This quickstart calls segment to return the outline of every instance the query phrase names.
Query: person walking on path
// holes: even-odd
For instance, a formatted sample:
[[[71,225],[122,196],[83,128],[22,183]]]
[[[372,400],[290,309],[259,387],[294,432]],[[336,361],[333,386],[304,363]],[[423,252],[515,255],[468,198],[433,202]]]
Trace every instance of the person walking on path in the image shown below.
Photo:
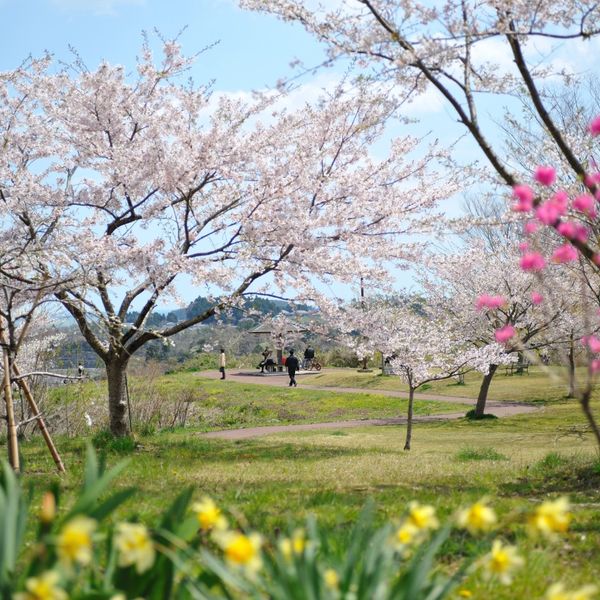
[[[296,356],[294,356],[294,350],[290,350],[289,355],[286,360],[285,363],[288,373],[290,379],[289,386],[290,387],[293,385],[295,388],[297,385],[295,378],[295,374],[299,367],[299,362]]]
[[[221,380],[225,380],[225,370],[226,362],[225,351],[222,347],[220,350],[219,366],[219,370],[221,374]]]

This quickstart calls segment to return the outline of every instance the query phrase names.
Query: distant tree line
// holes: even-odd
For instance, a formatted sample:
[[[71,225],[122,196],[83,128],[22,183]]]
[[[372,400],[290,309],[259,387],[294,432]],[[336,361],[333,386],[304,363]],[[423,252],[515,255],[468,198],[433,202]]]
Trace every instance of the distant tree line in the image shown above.
[[[218,317],[213,316],[203,322],[207,324],[213,324],[218,320],[230,325],[240,326],[246,328],[251,328],[265,316],[276,316],[282,312],[303,311],[314,311],[314,307],[304,304],[292,304],[286,301],[269,299],[255,296],[244,300],[241,308],[234,308]],[[189,319],[201,314],[211,307],[215,303],[202,296],[199,296],[185,308],[170,311],[166,313],[155,311],[148,316],[146,323],[146,327],[160,326],[168,322],[177,322],[185,319]],[[139,314],[136,310],[127,313],[126,322],[134,322]]]

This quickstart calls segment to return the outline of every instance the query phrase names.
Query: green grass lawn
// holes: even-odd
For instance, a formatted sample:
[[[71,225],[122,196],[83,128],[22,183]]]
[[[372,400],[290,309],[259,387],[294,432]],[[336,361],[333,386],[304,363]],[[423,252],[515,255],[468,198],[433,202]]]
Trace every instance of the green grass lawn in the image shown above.
[[[144,413],[143,423],[137,428],[152,428],[153,419],[157,421],[159,411],[163,414],[169,412],[169,406],[189,402],[190,406],[188,424],[198,430],[210,430],[281,424],[325,422],[346,419],[367,419],[405,416],[407,411],[407,399],[389,397],[379,394],[374,390],[370,393],[341,393],[293,388],[238,383],[230,380],[222,381],[199,377],[197,373],[178,372],[161,376],[150,382],[140,377],[130,377],[130,392],[134,415]],[[93,401],[95,406],[105,406],[105,382],[88,382],[83,384],[63,386],[52,390],[52,405],[65,404],[80,415],[89,410]],[[442,413],[465,412],[469,409],[464,404],[421,400],[416,400],[414,410],[416,415],[428,415]],[[161,422],[169,422],[165,415]],[[155,409],[154,417],[149,407]]]
[[[488,496],[502,517],[513,511],[566,493],[575,505],[573,526],[562,542],[538,544],[528,538],[521,526],[510,526],[506,540],[517,544],[529,563],[508,589],[474,576],[466,585],[476,599],[541,598],[549,584],[560,579],[572,587],[597,580],[600,564],[600,460],[575,401],[561,401],[549,384],[535,397],[554,400],[535,413],[497,420],[471,422],[466,420],[415,425],[412,451],[403,452],[404,426],[390,426],[280,434],[256,439],[231,442],[202,438],[203,426],[172,430],[139,437],[136,449],[117,452],[117,445],[103,441],[109,464],[127,457],[131,462],[118,487],[135,486],[140,491],[120,512],[121,516],[135,514],[144,520],[152,520],[184,487],[194,486],[197,498],[207,493],[268,536],[314,512],[335,544],[342,545],[361,507],[372,497],[377,504],[379,521],[397,518],[411,499],[434,504],[442,517],[450,516],[458,507]],[[264,387],[206,380],[179,375],[160,379],[160,397],[200,391],[197,402],[220,407],[224,414],[244,411],[230,425],[268,424],[273,417],[282,422],[354,418],[358,415],[385,414],[388,410],[402,413],[405,407],[398,399],[368,394],[347,395],[309,390]],[[24,479],[40,487],[52,479],[53,464],[39,438],[22,445],[27,471]],[[67,504],[80,480],[85,439],[56,439],[70,472],[62,480]],[[452,569],[464,557],[478,551],[481,543],[457,531],[441,550],[444,568]],[[503,387],[512,386],[514,400],[524,400],[531,380],[543,387],[545,381],[533,373],[529,376],[497,377]],[[349,373],[340,385],[352,385],[345,381],[363,374]],[[257,410],[242,411],[242,407],[256,404]],[[211,427],[220,427],[223,421],[220,417]]]
[[[490,400],[542,403],[555,402],[565,400],[566,388],[560,368],[553,368],[554,380],[540,367],[530,367],[529,374],[517,375],[505,375],[504,369],[500,368],[492,381],[488,396]],[[396,376],[382,376],[378,369],[365,373],[350,369],[329,369],[325,372],[303,376],[303,382],[308,385],[339,387],[353,387],[368,390],[407,390],[406,385]],[[416,392],[477,398],[482,378],[481,373],[471,372],[466,375],[464,385],[458,385],[454,378],[424,385]]]

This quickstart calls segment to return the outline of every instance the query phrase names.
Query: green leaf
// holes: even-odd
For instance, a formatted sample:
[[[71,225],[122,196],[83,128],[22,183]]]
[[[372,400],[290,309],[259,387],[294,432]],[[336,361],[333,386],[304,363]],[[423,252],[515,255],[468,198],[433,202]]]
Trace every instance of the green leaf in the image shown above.
[[[100,521],[112,513],[117,507],[123,503],[136,492],[136,488],[126,488],[126,489],[118,491],[105,501],[100,504],[88,513],[90,517]]]

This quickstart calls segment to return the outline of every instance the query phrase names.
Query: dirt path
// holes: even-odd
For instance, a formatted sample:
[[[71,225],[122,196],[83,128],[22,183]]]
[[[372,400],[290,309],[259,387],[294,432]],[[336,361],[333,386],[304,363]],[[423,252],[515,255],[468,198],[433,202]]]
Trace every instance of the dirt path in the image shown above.
[[[202,437],[235,440],[252,438],[277,433],[299,431],[327,429],[338,429],[372,425],[380,426],[387,425],[396,425],[406,423],[406,416],[396,418],[351,420],[322,423],[257,427],[217,431],[204,434]],[[407,398],[408,394],[404,392],[388,390],[379,390],[359,388],[318,386],[303,382],[304,377],[308,376],[312,373],[299,372],[296,376],[302,389],[325,391],[340,393],[358,393],[382,395],[392,397]],[[258,373],[240,372],[233,371],[226,374],[228,379],[235,382],[282,387],[287,387],[289,381],[286,374],[271,374],[263,376]],[[485,412],[499,417],[503,417],[534,412],[540,408],[530,404],[514,402],[487,401]],[[420,393],[415,393],[415,399],[464,404],[474,406],[477,401],[472,398],[459,397]],[[464,417],[464,411],[431,415],[415,416],[412,421],[416,422],[449,420]],[[201,372],[198,376],[214,379],[220,378],[220,372]]]

